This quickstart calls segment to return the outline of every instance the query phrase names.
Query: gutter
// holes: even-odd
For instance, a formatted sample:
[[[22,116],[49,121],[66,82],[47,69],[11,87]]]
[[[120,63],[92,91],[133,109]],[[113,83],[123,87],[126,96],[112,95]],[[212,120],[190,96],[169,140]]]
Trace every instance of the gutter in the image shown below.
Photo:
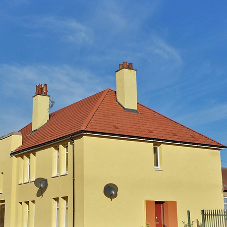
[[[100,132],[81,130],[76,132],[47,142],[30,147],[20,150],[16,151],[11,151],[10,155],[11,157],[20,154],[28,152],[30,152],[39,148],[42,147],[48,146],[57,142],[64,141],[64,140],[72,138],[73,136],[86,135],[102,136],[115,138],[128,139],[145,141],[162,143],[169,144],[192,146],[204,148],[219,149],[223,149],[227,148],[225,145],[220,146],[216,145],[205,144],[189,142],[179,141],[170,140],[154,138],[144,137],[135,136],[118,134]]]
[[[74,227],[75,219],[75,158],[74,160],[75,154],[74,144],[74,140],[71,135],[70,140],[72,141],[73,149],[73,224],[72,226]]]

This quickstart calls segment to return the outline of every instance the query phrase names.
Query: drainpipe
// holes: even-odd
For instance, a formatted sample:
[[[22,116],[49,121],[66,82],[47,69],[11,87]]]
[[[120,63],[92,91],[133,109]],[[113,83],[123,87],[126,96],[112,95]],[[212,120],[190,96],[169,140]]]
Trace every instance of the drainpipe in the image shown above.
[[[73,227],[74,227],[75,217],[75,168],[74,155],[75,155],[74,152],[75,154],[74,149],[74,141],[72,137],[70,137],[71,142],[72,140],[73,150]]]

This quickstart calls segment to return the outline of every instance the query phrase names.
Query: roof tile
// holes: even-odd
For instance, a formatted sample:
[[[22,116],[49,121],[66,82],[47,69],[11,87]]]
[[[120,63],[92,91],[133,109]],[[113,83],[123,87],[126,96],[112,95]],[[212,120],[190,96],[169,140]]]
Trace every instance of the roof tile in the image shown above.
[[[139,113],[128,112],[123,109],[116,100],[116,92],[110,89],[107,89],[77,102],[50,114],[50,118],[49,121],[37,130],[33,132],[32,131],[31,123],[20,130],[23,137],[23,145],[14,151],[21,151],[71,134],[82,130],[95,132],[121,135],[139,137],[189,143],[208,145],[221,147],[225,147],[224,145],[207,137],[172,120],[145,106],[139,103],[137,105],[138,111]]]

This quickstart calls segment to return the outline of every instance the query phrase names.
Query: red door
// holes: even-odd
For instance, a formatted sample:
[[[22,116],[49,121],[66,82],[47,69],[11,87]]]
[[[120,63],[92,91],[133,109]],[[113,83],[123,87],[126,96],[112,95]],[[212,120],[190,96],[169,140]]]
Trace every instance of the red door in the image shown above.
[[[156,227],[163,227],[163,204],[161,203],[155,203],[155,219]]]

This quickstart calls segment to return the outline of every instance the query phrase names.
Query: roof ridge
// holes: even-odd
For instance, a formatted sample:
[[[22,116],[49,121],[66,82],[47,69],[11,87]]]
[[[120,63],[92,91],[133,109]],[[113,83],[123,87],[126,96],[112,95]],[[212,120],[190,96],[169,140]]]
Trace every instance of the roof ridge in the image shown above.
[[[89,126],[88,125],[92,119],[99,107],[102,103],[108,93],[108,92],[112,89],[108,88],[104,90],[103,93],[94,107],[86,119],[81,127],[81,130],[87,130],[85,129]]]
[[[180,126],[185,128],[204,137],[213,141],[214,142],[226,147],[226,146],[214,140],[207,136],[205,136],[205,135],[190,128],[170,118],[165,116],[165,115],[162,114],[144,105],[140,103],[137,104],[141,105],[146,108],[150,110],[151,110],[159,115],[163,116],[164,117],[167,119],[168,119],[177,124],[180,125]]]

